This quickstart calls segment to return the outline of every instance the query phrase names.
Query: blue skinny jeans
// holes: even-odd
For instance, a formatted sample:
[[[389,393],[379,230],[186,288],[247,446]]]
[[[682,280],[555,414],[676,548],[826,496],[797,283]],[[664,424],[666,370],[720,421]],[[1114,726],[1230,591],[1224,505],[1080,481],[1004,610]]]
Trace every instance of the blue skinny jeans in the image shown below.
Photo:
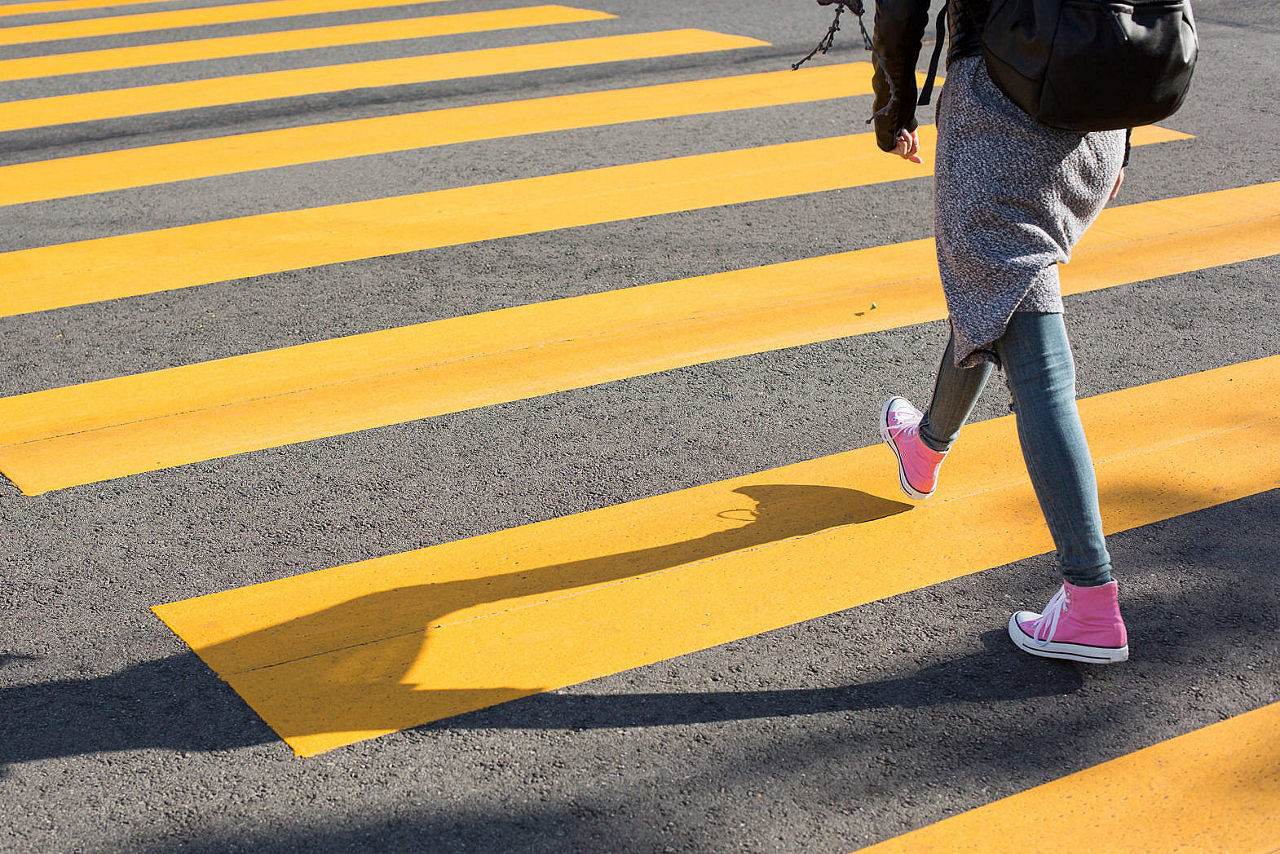
[[[1052,536],[1064,580],[1083,587],[1103,585],[1111,580],[1110,558],[1104,541],[1094,468],[1076,405],[1074,362],[1061,313],[1015,312],[1004,335],[991,345],[1003,367],[1012,398],[1021,448],[1033,487]],[[957,368],[953,359],[954,341],[949,342],[941,362],[931,402],[919,429],[924,443],[937,451],[948,451],[968,418],[994,367],[987,362],[971,368]]]

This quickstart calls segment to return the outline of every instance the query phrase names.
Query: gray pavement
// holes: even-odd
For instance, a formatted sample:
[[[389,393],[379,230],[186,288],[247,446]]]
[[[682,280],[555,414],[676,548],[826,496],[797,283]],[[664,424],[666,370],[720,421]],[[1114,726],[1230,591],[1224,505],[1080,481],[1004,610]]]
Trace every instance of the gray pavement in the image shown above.
[[[1011,608],[1040,604],[1054,580],[1045,555],[669,661],[300,760],[147,609],[152,605],[493,531],[873,444],[877,406],[890,391],[926,397],[946,328],[933,323],[722,362],[30,497],[0,482],[0,850],[848,851],[1280,699],[1278,490],[1111,537],[1135,653],[1127,665],[1101,670],[1029,659],[1009,647],[1002,628]],[[931,180],[924,179],[541,234],[324,267],[1,319],[0,395],[13,394],[508,306],[929,236]],[[620,14],[619,20],[0,84],[3,100],[291,67],[627,32],[696,27],[766,39],[760,49],[379,89],[0,134],[0,165],[307,123],[786,68],[824,33],[830,14],[808,2],[607,2],[583,5]],[[513,138],[0,208],[0,251],[228,217],[860,131],[868,98]],[[1080,295],[1067,300],[1082,397],[1280,353],[1277,257]],[[1192,99],[1169,125],[1197,138],[1136,150],[1121,201],[1128,203],[1280,180],[1280,126],[1270,82],[1280,68],[1280,11],[1272,0],[1197,1],[1203,48]],[[0,49],[2,58],[304,26],[288,20]],[[499,8],[500,2],[462,1],[306,18],[308,26]],[[974,417],[1006,413],[1007,393],[993,383]],[[864,58],[848,26],[827,62]],[[6,26],[89,16],[83,12],[4,19]]]

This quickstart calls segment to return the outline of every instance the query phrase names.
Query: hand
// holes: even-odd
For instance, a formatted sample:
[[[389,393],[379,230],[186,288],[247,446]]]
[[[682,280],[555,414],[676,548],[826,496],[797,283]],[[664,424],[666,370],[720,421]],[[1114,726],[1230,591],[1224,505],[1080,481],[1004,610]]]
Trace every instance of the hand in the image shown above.
[[[1125,169],[1122,166],[1107,201],[1112,201],[1116,199],[1118,195],[1124,180]]]
[[[917,132],[913,131],[899,130],[897,145],[892,152],[913,163],[922,164],[923,160],[919,155],[919,142]]]

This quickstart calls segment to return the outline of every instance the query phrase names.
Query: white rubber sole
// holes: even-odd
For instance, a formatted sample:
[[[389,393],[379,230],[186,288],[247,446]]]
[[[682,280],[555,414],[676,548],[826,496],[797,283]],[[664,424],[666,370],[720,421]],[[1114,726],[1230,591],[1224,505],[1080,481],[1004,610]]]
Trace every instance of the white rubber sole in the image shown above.
[[[1118,648],[1102,647],[1052,641],[1042,644],[1022,629],[1020,622],[1036,619],[1041,615],[1034,612],[1021,611],[1012,615],[1009,622],[1008,631],[1010,638],[1018,648],[1032,655],[1042,657],[1077,661],[1085,663],[1098,664],[1120,663],[1127,660],[1129,656],[1129,649],[1127,645]]]
[[[894,401],[906,399],[894,396],[888,399],[882,408],[880,415],[880,433],[883,440],[893,452],[898,465],[900,486],[905,494],[916,500],[925,500],[933,495],[934,491],[924,493],[917,490],[911,485],[907,479],[898,449],[892,439],[887,422],[887,416]]]

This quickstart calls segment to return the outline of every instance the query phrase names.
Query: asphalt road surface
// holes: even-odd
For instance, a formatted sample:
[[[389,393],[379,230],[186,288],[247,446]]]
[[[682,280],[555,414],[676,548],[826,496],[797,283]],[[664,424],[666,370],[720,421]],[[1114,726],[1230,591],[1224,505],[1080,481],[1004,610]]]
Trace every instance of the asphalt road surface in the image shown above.
[[[1115,254],[1066,303],[1082,398],[1101,397],[1089,417],[1133,655],[1106,669],[1025,657],[1004,636],[1009,611],[1044,604],[1056,574],[1007,429],[1008,393],[993,380],[931,506],[908,507],[877,437],[876,412],[889,393],[925,400],[946,333],[927,270],[874,249],[931,237],[930,171],[877,155],[866,138],[791,145],[866,132],[865,66],[816,90],[785,80],[731,93],[700,82],[785,71],[825,33],[831,13],[809,2],[590,2],[597,15],[487,0],[410,4],[262,2],[181,18],[218,0],[165,0],[136,6],[0,5],[0,567],[0,850],[854,851],[923,828],[902,850],[979,844],[978,826],[1035,849],[1101,831],[1113,850],[1280,850],[1279,454],[1277,436],[1280,126],[1271,82],[1280,70],[1280,10],[1272,0],[1196,0],[1203,52],[1190,99],[1164,126],[1178,135],[1135,148],[1121,197],[1104,216]],[[849,17],[820,68],[867,61]],[[341,123],[446,110],[431,127]],[[754,268],[864,249],[832,267]],[[1075,773],[1110,761],[1100,789]],[[634,98],[589,93],[671,85]],[[315,342],[268,365],[258,354]],[[1181,825],[1159,811],[1160,798],[1177,800]],[[189,373],[153,372],[236,357]],[[869,276],[850,298],[849,270]]]

